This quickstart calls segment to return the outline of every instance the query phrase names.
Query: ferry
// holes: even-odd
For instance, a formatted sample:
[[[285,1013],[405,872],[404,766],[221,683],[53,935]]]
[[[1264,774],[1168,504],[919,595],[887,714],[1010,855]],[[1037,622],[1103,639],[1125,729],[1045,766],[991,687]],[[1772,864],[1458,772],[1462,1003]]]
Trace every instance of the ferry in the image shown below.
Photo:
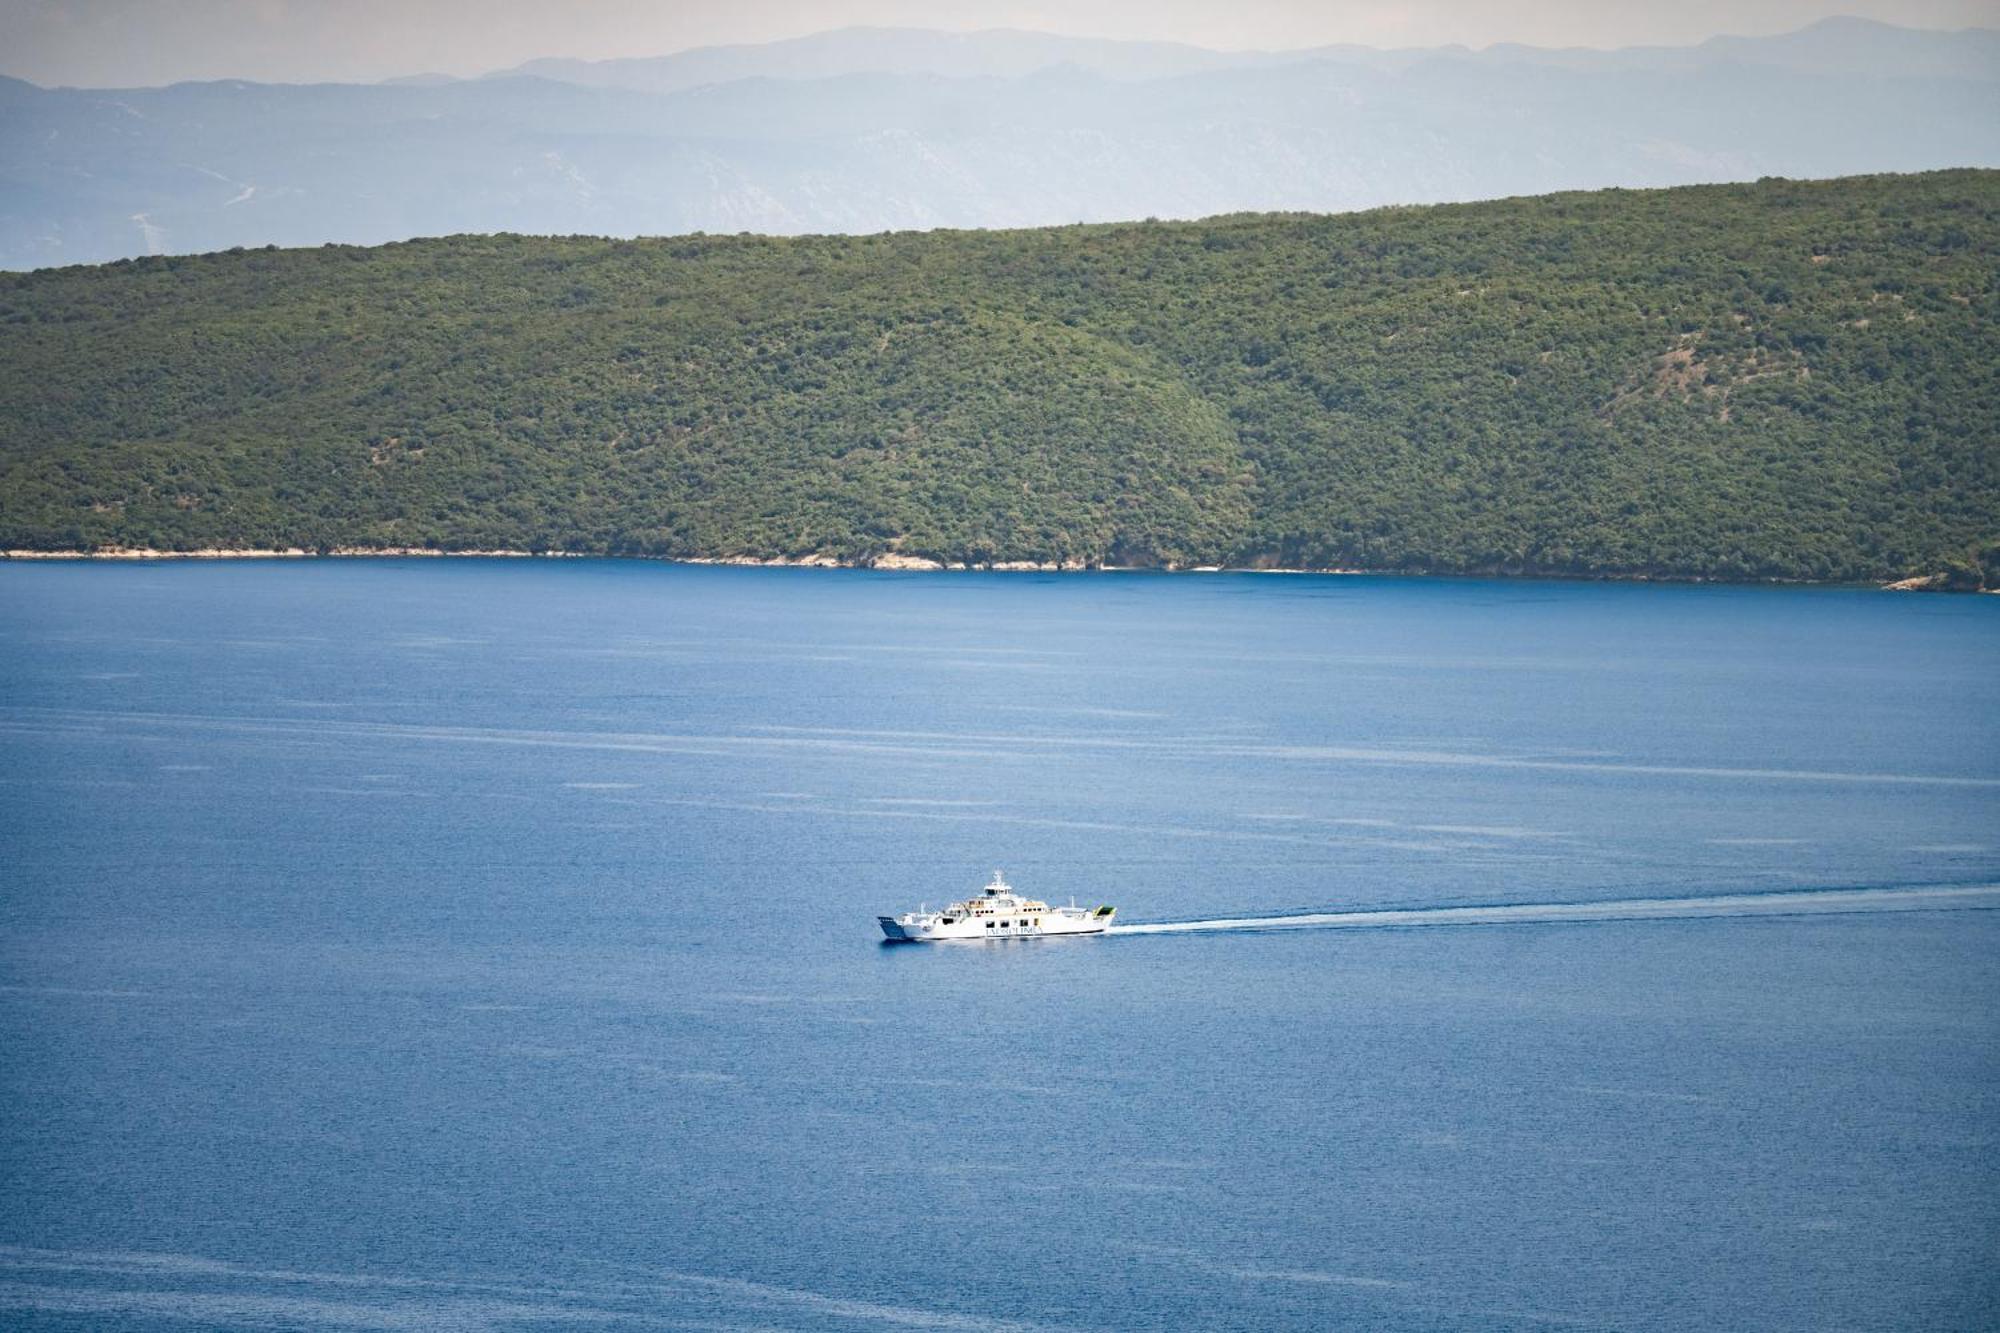
[[[924,910],[877,918],[887,939],[893,942],[923,942],[1033,938],[1058,935],[1101,935],[1110,925],[1117,909],[1106,904],[1092,908],[1056,907],[1017,895],[998,870],[979,895],[950,905],[937,913]]]

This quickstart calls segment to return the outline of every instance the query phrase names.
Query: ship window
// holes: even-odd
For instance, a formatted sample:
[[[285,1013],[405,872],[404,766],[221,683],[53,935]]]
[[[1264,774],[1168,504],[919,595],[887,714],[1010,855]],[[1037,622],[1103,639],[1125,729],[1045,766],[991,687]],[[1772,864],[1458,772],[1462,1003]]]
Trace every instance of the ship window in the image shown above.
[[[990,929],[994,929],[994,923],[990,921],[985,924],[985,928]]]

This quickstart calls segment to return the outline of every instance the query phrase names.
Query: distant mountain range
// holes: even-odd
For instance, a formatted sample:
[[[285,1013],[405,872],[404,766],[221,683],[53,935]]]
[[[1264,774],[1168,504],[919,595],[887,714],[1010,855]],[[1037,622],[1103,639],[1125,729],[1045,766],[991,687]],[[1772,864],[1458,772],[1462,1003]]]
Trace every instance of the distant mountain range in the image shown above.
[[[1327,211],[1590,188],[2000,165],[2000,31],[1929,32],[1842,18],[1774,38],[1719,38],[1691,47],[1588,51],[1516,47],[1225,53],[1169,44],[1083,40],[1031,33],[851,29],[761,46],[718,47],[644,60],[540,61],[475,80],[423,76],[373,85],[269,85],[232,81],[129,90],[51,89],[0,79],[0,267],[19,268],[270,244],[366,243],[461,232],[630,235],[745,231],[785,233],[1019,226],[1273,210]]]
[[[1907,29],[1860,19],[1831,19],[1778,38],[1716,37],[1693,47],[1641,47],[1610,51],[1583,48],[1549,49],[1503,43],[1477,52],[1462,46],[1386,49],[1347,44],[1288,51],[1217,51],[1178,43],[1119,41],[1010,30],[958,33],[932,30],[854,27],[768,44],[718,46],[651,58],[600,60],[543,59],[485,77],[532,76],[585,85],[661,93],[748,78],[821,79],[861,73],[932,74],[953,77],[1018,78],[1063,64],[1113,79],[1137,80],[1325,61],[1391,72],[1432,60],[1553,65],[1579,68],[1675,70],[1732,61],[1821,73],[1869,76],[1992,77],[2000,35],[1987,31],[1943,32]],[[425,82],[450,82],[447,76],[427,75]]]

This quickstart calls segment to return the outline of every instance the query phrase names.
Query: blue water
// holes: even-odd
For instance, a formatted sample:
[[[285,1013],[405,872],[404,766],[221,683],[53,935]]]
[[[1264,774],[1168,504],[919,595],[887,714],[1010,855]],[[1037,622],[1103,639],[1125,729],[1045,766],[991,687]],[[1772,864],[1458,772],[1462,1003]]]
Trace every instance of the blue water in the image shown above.
[[[1866,592],[1239,576],[913,576],[564,561],[0,565],[0,1323],[24,1328],[818,1328],[1967,1329],[2000,1323],[2000,897],[1896,899],[1906,889],[2000,883],[2000,600]],[[884,947],[872,917],[972,890],[997,865],[1026,893],[1116,904],[1135,923],[1392,909],[1871,890],[1836,910],[1565,921],[1502,913],[1472,923],[1143,934],[990,946]]]

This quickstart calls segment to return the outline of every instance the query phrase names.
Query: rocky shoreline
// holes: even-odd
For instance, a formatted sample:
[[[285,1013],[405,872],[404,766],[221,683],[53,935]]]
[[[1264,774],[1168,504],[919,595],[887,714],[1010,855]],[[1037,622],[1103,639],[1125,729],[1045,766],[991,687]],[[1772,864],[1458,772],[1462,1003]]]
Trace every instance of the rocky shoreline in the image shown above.
[[[566,551],[534,551],[507,549],[446,550],[406,547],[338,547],[323,551],[300,548],[211,548],[183,551],[123,547],[88,550],[55,550],[11,549],[0,551],[0,561],[188,561],[352,558],[517,559],[634,559],[676,564],[773,568],[815,568],[915,572],[957,571],[1043,573],[1098,572],[1229,573],[1403,577],[1424,577],[1404,571],[1340,568],[1198,565],[1126,566],[1046,561],[946,562],[892,552],[857,561],[821,554],[795,558],[746,556],[690,557],[597,554]],[[1452,577],[1545,578],[1622,582],[1708,583],[1724,580],[1644,574],[1513,574],[1469,572]],[[1944,574],[1913,577],[1871,585],[1888,591],[1919,592],[1973,591],[1952,586]],[[1803,584],[1806,580],[1744,580],[1748,583]]]
[[[428,548],[378,548],[340,547],[325,551],[302,548],[207,548],[188,551],[113,547],[88,550],[53,550],[11,549],[0,553],[0,558],[11,560],[105,560],[128,561],[401,557],[473,558],[579,558],[576,553],[556,551],[538,552],[515,550],[440,550]]]
[[[980,563],[948,562],[890,552],[859,561],[818,554],[803,557],[602,555],[567,551],[536,551],[505,549],[446,550],[402,547],[338,547],[323,551],[300,548],[209,548],[184,551],[121,547],[90,550],[56,550],[11,549],[0,552],[0,560],[80,560],[139,561],[348,558],[383,558],[638,559],[680,564],[784,568],[835,568],[901,571],[1066,572],[1151,570],[1157,572],[1240,572],[1347,575],[1386,572],[1354,569],[1330,569],[1203,566],[1127,566],[1092,564],[1080,561],[1046,562],[1019,560]]]

